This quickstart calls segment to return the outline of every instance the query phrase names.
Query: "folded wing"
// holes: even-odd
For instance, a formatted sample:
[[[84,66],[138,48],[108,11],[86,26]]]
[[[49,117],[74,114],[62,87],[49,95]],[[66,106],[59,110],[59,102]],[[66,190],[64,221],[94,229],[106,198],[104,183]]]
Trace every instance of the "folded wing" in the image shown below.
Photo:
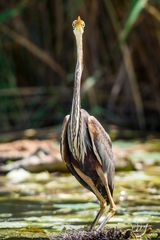
[[[112,144],[109,136],[104,129],[100,123],[92,116],[91,115],[88,119],[88,128],[91,140],[94,153],[96,156],[98,161],[102,167],[103,172],[107,175],[108,183],[111,193],[113,192],[113,181],[115,169],[115,165],[113,155],[112,148]]]

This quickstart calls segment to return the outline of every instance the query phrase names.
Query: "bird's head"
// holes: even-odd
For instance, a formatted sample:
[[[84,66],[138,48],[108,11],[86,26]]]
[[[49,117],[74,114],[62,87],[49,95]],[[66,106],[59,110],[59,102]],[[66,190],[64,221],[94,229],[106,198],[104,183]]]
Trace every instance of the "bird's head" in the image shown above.
[[[83,34],[84,30],[85,24],[83,20],[82,21],[79,15],[76,21],[75,19],[72,24],[73,28],[73,31],[76,36],[80,34],[81,36]]]

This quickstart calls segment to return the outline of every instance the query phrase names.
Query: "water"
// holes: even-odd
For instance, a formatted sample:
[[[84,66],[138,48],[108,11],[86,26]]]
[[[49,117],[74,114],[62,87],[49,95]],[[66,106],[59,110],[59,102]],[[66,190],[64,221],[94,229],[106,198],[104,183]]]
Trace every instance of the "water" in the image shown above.
[[[63,231],[65,229],[76,229],[81,228],[90,224],[94,218],[99,208],[98,202],[96,200],[95,196],[80,185],[75,178],[67,174],[50,174],[47,172],[36,174],[31,174],[23,171],[19,172],[15,171],[7,176],[0,176],[0,239],[21,239],[26,237],[28,239],[38,239],[47,238],[50,233]],[[109,222],[108,227],[130,228],[131,227],[136,228],[148,224],[152,225],[153,231],[157,231],[160,227],[160,167],[156,166],[142,171],[116,172],[114,198],[118,208],[116,215]],[[21,175],[21,178],[17,177]]]

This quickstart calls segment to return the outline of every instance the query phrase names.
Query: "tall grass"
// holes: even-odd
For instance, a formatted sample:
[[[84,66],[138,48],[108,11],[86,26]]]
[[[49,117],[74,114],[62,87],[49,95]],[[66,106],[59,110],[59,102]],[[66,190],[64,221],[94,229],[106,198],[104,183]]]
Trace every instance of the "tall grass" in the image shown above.
[[[160,129],[159,84],[159,77],[160,71],[158,66],[160,59],[158,52],[159,44],[159,28],[160,6],[159,1],[137,0],[124,0],[120,2],[116,0],[90,1],[79,0],[75,1],[71,0],[66,1],[62,0],[57,1],[47,0],[40,1],[36,0],[30,1],[23,0],[11,2],[5,1],[0,2],[1,9],[0,16],[0,116],[1,126],[0,131],[11,131],[28,128],[38,128],[61,123],[64,116],[70,109],[73,83],[75,62],[74,39],[72,32],[72,21],[80,14],[87,24],[84,36],[84,59],[85,65],[82,84],[82,105],[105,122],[124,127],[147,129],[155,130]]]

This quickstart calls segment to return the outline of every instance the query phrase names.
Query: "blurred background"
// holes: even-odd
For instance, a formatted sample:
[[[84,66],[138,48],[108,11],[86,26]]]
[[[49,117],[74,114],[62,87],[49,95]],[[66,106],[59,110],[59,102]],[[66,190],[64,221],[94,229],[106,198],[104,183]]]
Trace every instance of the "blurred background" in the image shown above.
[[[76,61],[75,40],[72,31],[72,22],[79,14],[86,23],[84,38],[84,70],[82,84],[82,107],[86,109],[100,120],[114,128],[140,130],[144,133],[160,131],[160,58],[160,0],[133,0],[129,1],[105,0],[101,1],[89,0],[69,0],[65,1],[35,0],[7,1],[1,0],[0,5],[0,123],[0,133],[15,131],[31,128],[41,128],[60,125],[65,115],[69,113],[71,104],[75,65]]]
[[[0,239],[48,239],[45,234],[60,232],[66,229],[77,229],[89,225],[93,220],[99,207],[93,194],[81,186],[74,177],[68,174],[65,165],[62,161],[59,149],[59,142],[62,124],[65,115],[69,114],[71,106],[76,58],[75,39],[72,28],[72,23],[79,14],[86,24],[84,35],[84,67],[81,91],[82,107],[97,118],[109,133],[113,143],[113,150],[116,161],[116,169],[114,199],[118,209],[116,214],[107,226],[123,229],[135,229],[136,235],[144,234],[142,239],[159,239],[160,233],[160,121],[160,0],[17,0],[0,0],[0,207]]]

